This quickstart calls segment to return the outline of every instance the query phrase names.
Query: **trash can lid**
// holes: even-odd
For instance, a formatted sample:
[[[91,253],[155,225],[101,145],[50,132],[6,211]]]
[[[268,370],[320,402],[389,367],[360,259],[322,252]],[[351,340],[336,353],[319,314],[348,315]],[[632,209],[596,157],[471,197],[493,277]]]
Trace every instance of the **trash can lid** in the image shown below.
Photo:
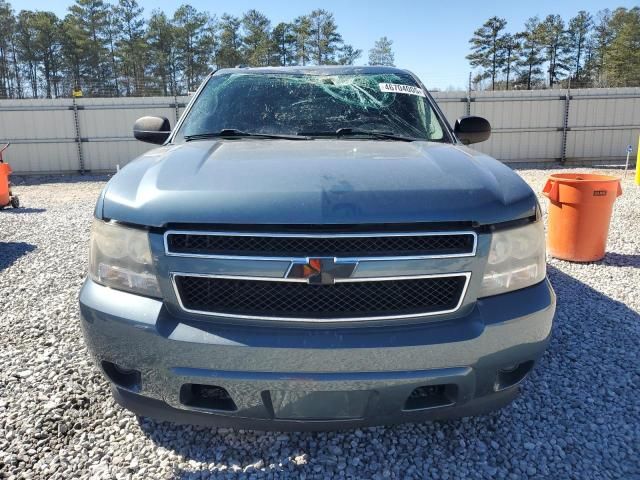
[[[558,181],[565,183],[599,182],[619,182],[621,177],[606,175],[583,173],[559,173],[550,175],[549,178],[553,180]]]

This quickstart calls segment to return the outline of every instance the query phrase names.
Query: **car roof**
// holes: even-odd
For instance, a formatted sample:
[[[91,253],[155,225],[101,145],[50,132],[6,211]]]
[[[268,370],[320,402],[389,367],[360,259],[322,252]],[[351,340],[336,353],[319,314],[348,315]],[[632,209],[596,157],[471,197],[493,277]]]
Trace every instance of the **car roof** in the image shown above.
[[[378,66],[300,66],[278,67],[246,67],[240,66],[235,68],[225,68],[215,71],[215,74],[223,74],[244,72],[256,74],[269,74],[276,73],[285,74],[318,75],[344,75],[367,74],[409,74],[414,75],[407,70],[394,67]]]

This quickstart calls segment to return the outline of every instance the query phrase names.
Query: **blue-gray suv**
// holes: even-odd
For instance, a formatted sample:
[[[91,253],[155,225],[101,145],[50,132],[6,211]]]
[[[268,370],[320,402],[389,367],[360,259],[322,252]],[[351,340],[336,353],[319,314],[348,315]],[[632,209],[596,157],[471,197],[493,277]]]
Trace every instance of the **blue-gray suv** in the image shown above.
[[[543,220],[531,187],[505,165],[465,146],[489,138],[490,123],[477,116],[460,117],[452,129],[422,83],[408,71],[384,67],[299,67],[218,70],[207,77],[173,130],[163,117],[143,117],[134,124],[135,138],[160,145],[128,164],[108,182],[97,202],[91,237],[89,274],[80,294],[81,323],[89,350],[111,384],[116,401],[136,413],[170,421],[261,429],[330,429],[479,414],[508,404],[548,344],[556,300],[546,276]]]

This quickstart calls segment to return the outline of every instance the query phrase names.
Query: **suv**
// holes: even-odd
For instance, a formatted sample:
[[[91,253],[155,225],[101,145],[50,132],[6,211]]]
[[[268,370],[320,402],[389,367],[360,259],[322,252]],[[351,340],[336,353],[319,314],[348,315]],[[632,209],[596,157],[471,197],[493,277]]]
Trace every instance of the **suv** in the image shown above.
[[[546,277],[543,220],[534,192],[518,175],[501,163],[464,145],[489,138],[489,122],[473,115],[458,119],[453,130],[418,78],[403,69],[379,67],[220,69],[206,78],[172,131],[166,118],[143,117],[133,126],[136,139],[161,145],[128,164],[109,181],[98,199],[91,235],[89,274],[80,294],[81,323],[89,350],[110,382],[117,402],[138,414],[178,422],[265,429],[330,429],[479,414],[508,404],[548,343],[556,298]]]

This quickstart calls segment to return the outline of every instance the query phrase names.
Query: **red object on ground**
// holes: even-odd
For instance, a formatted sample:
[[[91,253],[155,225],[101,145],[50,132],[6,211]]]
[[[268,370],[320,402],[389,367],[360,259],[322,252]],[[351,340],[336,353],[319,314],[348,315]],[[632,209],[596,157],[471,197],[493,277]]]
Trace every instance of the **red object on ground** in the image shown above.
[[[611,215],[616,198],[622,194],[620,178],[606,175],[568,173],[550,175],[542,193],[549,199],[547,247],[550,254],[555,258],[580,262],[596,261],[604,258]]]
[[[17,196],[13,196],[11,190],[11,185],[9,177],[12,172],[10,165],[3,161],[2,153],[8,148],[10,144],[4,144],[0,149],[0,209],[10,204],[15,208],[19,206],[19,200]]]

